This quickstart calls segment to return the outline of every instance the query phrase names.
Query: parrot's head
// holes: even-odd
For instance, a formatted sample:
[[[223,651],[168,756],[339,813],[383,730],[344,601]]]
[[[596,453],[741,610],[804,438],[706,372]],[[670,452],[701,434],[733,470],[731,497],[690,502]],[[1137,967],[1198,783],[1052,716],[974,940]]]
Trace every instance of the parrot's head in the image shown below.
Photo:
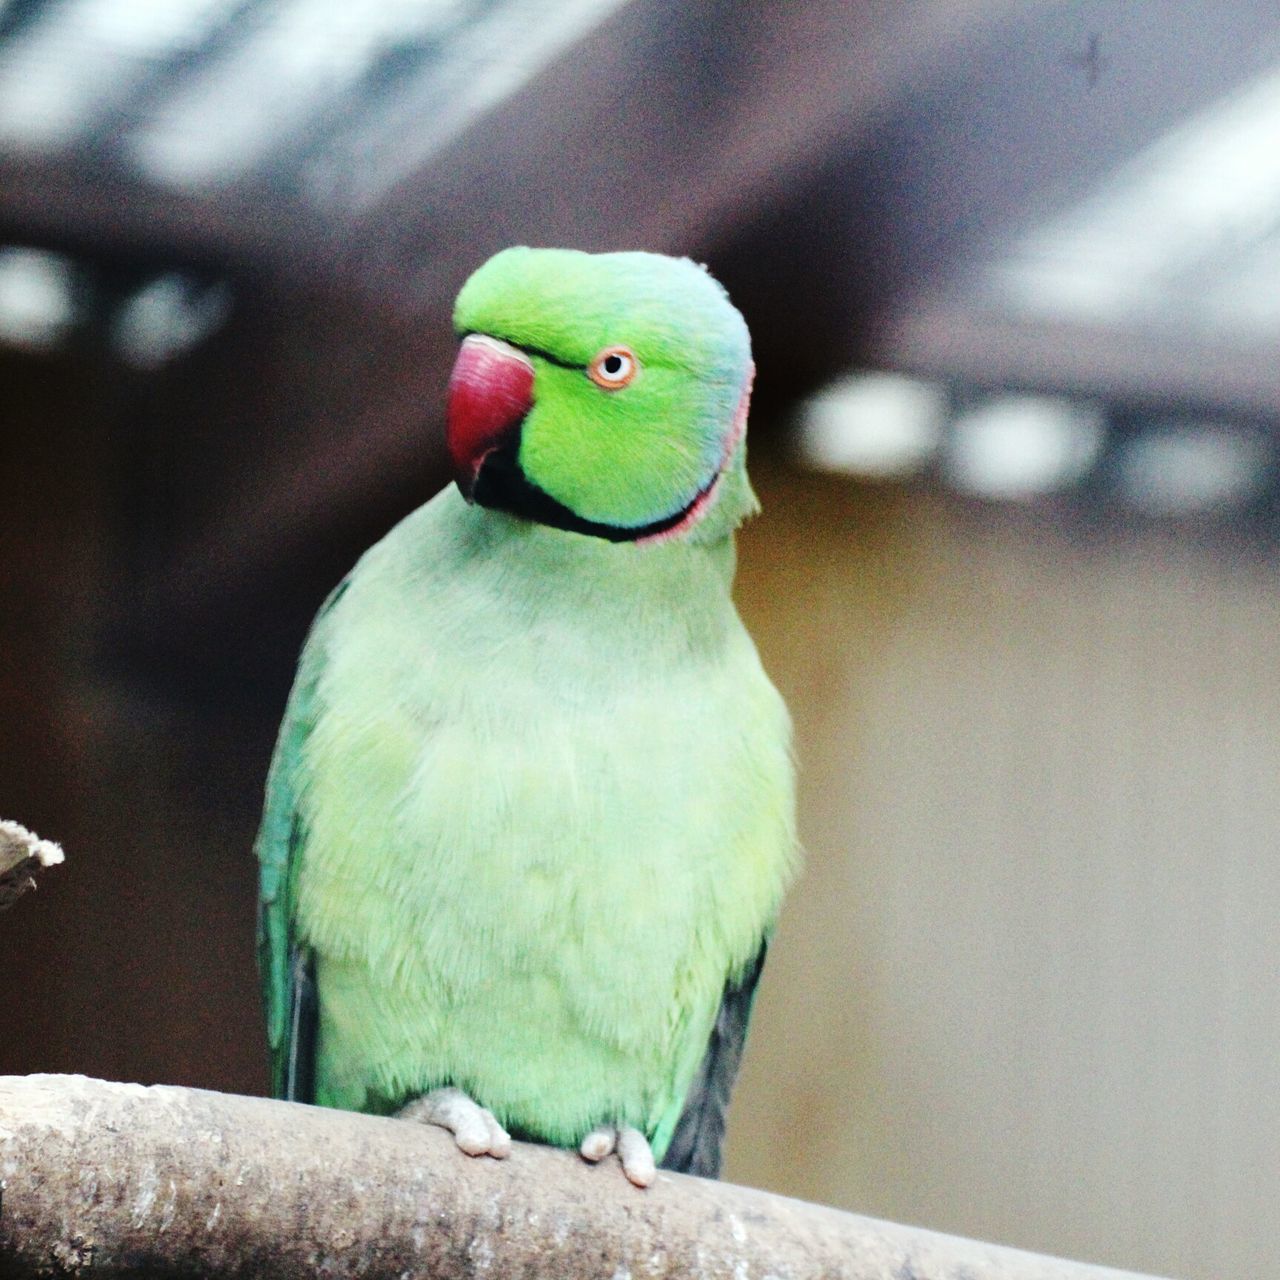
[[[578,251],[516,247],[493,256],[468,279],[457,299],[453,323],[462,341],[448,391],[447,440],[459,488],[468,500],[543,524],[617,542],[679,538],[693,531],[727,533],[755,506],[746,478],[744,438],[753,367],[747,325],[716,280],[693,262],[640,252],[590,254]]]

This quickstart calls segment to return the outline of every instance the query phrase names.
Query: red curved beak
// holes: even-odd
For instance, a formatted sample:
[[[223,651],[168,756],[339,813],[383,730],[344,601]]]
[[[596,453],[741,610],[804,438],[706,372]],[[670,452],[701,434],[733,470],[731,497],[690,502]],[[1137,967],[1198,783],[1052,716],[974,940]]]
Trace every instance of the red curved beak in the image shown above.
[[[463,340],[450,379],[447,398],[446,427],[447,444],[460,490],[469,502],[485,458],[516,432],[533,403],[534,366],[528,356],[510,344],[487,335],[473,334]]]

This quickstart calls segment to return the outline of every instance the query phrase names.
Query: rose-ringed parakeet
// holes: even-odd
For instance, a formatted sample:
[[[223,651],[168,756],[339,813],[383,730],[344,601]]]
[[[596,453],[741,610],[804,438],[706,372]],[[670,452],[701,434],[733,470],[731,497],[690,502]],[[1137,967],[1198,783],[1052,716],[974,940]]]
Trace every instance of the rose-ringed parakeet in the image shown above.
[[[261,864],[260,958],[277,1095],[383,1115],[399,1111],[451,1129],[464,1152],[505,1156],[513,1134],[602,1157],[616,1150],[631,1181],[647,1185],[655,1165],[716,1175],[728,1101],[764,952],[795,858],[789,719],[731,602],[735,528],[756,504],[746,476],[744,434],[753,368],[746,325],[719,285],[697,264],[655,255],[512,248],[487,261],[461,289],[454,317],[462,343],[449,388],[446,433],[457,479],[365,554],[323,607],[306,642],[271,768],[257,853]]]

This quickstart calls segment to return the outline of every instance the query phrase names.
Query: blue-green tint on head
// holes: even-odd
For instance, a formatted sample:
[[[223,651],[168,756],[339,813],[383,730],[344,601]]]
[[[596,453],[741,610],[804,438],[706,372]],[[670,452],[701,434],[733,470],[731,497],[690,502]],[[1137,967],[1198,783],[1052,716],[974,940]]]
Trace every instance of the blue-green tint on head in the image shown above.
[[[640,252],[593,254],[570,250],[517,247],[498,253],[474,273],[458,296],[454,319],[458,334],[485,333],[523,349],[534,362],[533,405],[521,429],[517,459],[523,479],[584,522],[625,534],[679,520],[723,472],[727,472],[705,510],[720,509],[715,525],[731,529],[752,506],[734,423],[749,387],[752,354],[746,324],[719,284],[703,268],[687,260]],[[632,382],[614,391],[600,386],[586,372],[597,355],[612,347],[626,347],[635,357],[639,368]]]

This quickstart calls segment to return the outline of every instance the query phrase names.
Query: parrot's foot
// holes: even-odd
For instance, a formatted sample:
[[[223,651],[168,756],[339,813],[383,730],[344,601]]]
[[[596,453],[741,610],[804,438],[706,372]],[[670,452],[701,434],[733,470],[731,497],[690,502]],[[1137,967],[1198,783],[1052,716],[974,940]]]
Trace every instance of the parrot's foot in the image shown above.
[[[443,1127],[453,1134],[457,1145],[464,1153],[474,1156],[486,1154],[499,1159],[506,1158],[511,1152],[511,1138],[491,1112],[478,1104],[459,1088],[445,1087],[431,1091],[410,1103],[396,1113],[397,1118]]]
[[[655,1161],[648,1141],[642,1133],[634,1128],[605,1125],[593,1129],[582,1141],[579,1150],[582,1157],[593,1164],[616,1152],[625,1175],[636,1187],[645,1188],[652,1184],[656,1175]]]

